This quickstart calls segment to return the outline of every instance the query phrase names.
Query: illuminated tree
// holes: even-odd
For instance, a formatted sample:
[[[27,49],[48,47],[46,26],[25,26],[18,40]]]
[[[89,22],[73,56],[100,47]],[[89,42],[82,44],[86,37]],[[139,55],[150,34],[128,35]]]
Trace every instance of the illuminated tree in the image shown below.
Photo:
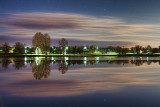
[[[37,47],[41,49],[43,53],[44,52],[45,53],[50,50],[50,47],[51,41],[50,37],[47,33],[43,35],[41,32],[37,32],[34,36],[33,38],[32,45],[35,50]]]

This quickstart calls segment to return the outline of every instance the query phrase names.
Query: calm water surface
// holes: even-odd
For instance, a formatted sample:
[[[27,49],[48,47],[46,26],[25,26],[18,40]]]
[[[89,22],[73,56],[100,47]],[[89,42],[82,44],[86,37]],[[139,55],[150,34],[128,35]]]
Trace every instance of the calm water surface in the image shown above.
[[[26,57],[24,58],[0,58],[0,107],[160,107],[160,57],[130,57],[126,58],[108,57],[54,57],[47,58],[37,57]]]

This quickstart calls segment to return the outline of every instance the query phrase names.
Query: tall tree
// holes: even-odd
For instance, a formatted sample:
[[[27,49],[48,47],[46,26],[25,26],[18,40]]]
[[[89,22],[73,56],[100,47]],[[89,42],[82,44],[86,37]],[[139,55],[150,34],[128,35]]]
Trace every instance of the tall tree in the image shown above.
[[[43,38],[43,45],[42,50],[45,51],[45,52],[50,50],[51,40],[50,36],[46,33],[43,35],[44,40]]]
[[[2,50],[6,53],[9,53],[10,48],[9,43],[5,42],[2,46]]]
[[[37,32],[34,36],[33,38],[32,45],[35,50],[37,47],[41,49],[43,53],[44,52],[49,51],[50,47],[51,41],[50,37],[47,33],[43,35],[41,32]]]
[[[25,46],[25,45],[19,42],[16,42],[14,46],[15,47],[14,52],[20,53],[24,53],[25,49],[24,50]]]
[[[64,55],[65,51],[65,47],[68,46],[68,41],[64,38],[62,38],[59,42],[59,46],[61,47],[63,55]]]

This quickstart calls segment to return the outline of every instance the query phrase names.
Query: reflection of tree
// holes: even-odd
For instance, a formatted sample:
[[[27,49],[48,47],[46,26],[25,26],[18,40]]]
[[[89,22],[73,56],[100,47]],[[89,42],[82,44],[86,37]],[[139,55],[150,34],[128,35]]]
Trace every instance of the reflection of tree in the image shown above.
[[[7,69],[9,65],[11,62],[9,59],[10,58],[3,58],[2,61],[2,67],[5,69]]]
[[[80,65],[84,63],[83,60],[68,60],[68,66],[73,65]]]
[[[32,69],[33,75],[35,79],[40,80],[43,78],[47,78],[50,74],[51,70],[50,69],[50,62],[46,60],[41,60],[43,61],[39,61],[41,62],[37,65],[35,61],[32,65]]]
[[[24,63],[25,62],[24,59],[19,58],[15,58],[14,61],[14,65],[12,66],[14,66],[16,70],[18,70],[22,68],[25,68],[26,67]]]
[[[146,64],[151,65],[152,61],[150,60],[146,62],[148,63]]]
[[[66,60],[63,60],[58,62],[59,70],[62,74],[64,74],[68,71],[68,67],[65,61]]]
[[[135,61],[131,60],[131,64],[136,64],[134,65],[139,66],[143,64],[144,63],[143,60],[133,60]]]
[[[109,60],[111,61],[107,63],[112,64],[118,64],[116,65],[124,64],[122,65],[127,64],[129,63],[129,60]]]

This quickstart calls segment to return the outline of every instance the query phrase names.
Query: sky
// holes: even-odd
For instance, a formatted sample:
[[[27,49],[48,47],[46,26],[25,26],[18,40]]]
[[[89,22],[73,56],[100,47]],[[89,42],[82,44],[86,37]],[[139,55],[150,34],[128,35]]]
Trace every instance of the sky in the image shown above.
[[[105,46],[109,45],[129,46],[133,46],[138,44],[143,46],[150,45],[154,47],[158,47],[160,39],[160,13],[159,15],[160,7],[160,0],[0,0],[0,44],[8,41],[11,45],[17,42],[21,42],[31,45],[32,39],[36,32],[48,33],[52,39],[52,45],[57,45],[59,39],[64,38],[68,39],[70,45],[94,45]]]

